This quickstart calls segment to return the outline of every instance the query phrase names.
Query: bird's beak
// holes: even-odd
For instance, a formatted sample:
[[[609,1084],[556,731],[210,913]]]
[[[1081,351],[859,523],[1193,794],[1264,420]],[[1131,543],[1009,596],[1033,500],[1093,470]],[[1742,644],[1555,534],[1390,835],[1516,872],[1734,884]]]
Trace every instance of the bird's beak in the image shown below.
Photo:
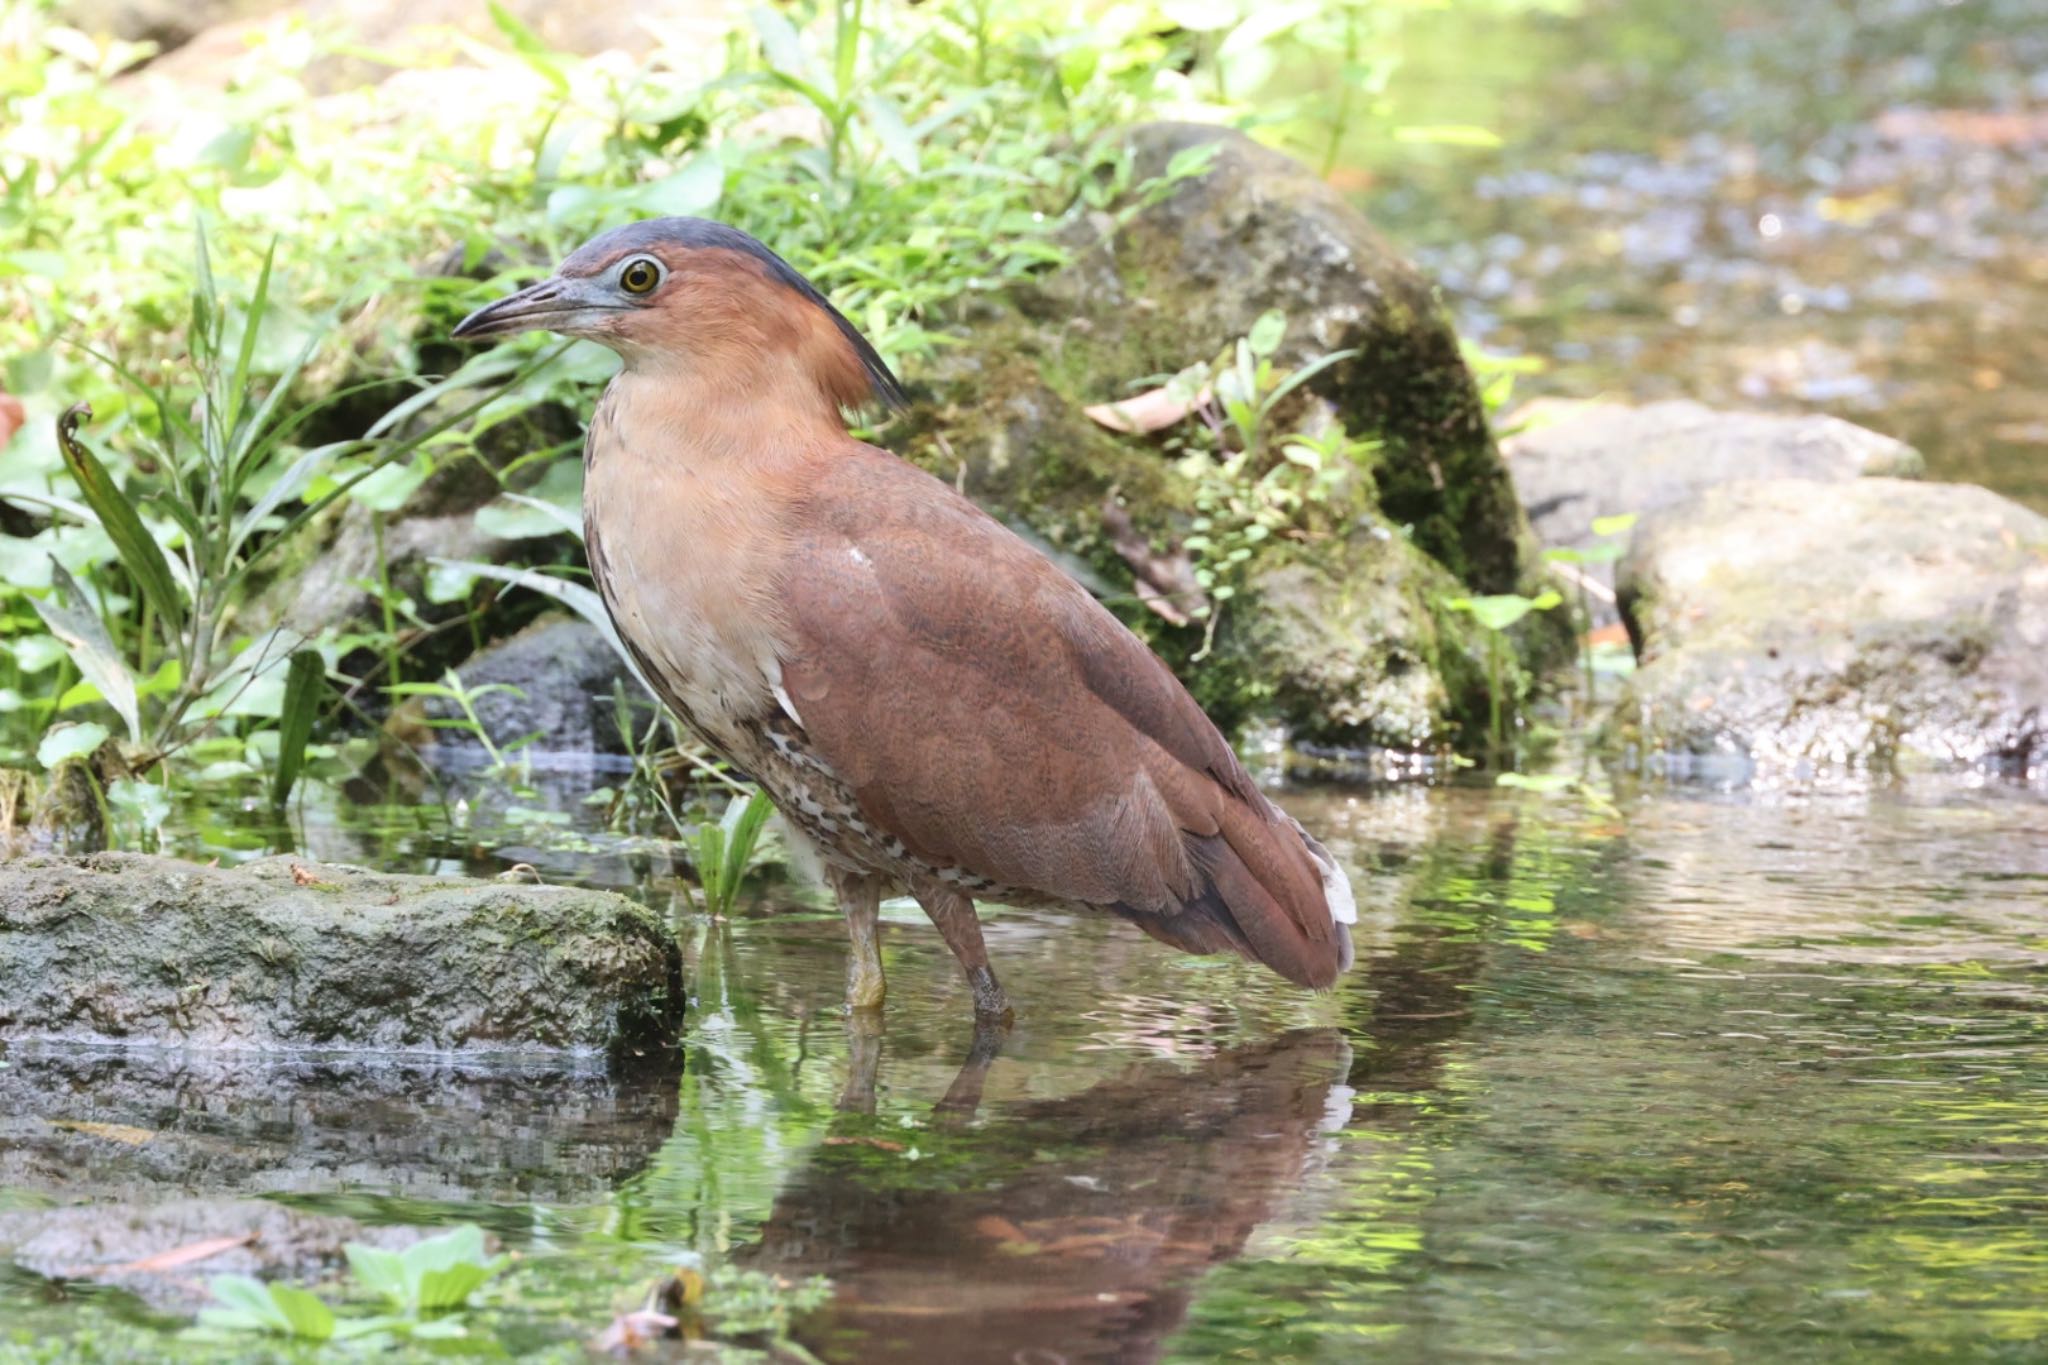
[[[549,330],[569,336],[585,336],[596,321],[627,309],[604,287],[589,279],[554,276],[484,306],[463,319],[450,333],[454,338],[463,339],[506,335],[531,330]]]

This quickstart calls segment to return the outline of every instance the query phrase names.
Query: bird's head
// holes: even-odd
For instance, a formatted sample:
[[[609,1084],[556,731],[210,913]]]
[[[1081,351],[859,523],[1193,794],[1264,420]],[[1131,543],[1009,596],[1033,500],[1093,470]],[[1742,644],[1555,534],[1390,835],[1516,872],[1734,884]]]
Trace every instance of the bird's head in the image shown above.
[[[785,377],[839,408],[857,408],[871,401],[900,407],[904,400],[898,381],[867,340],[811,283],[774,252],[744,231],[703,219],[680,217],[638,222],[603,233],[564,259],[553,275],[471,313],[452,332],[456,338],[482,338],[540,329],[594,341],[618,352],[629,370],[730,377],[736,382],[768,383]]]

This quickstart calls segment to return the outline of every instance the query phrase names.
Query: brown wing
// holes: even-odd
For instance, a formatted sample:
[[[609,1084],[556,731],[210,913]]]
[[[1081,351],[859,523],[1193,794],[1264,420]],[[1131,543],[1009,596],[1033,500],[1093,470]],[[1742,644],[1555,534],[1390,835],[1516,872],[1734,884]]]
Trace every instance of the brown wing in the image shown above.
[[[1188,951],[1238,950],[1305,984],[1328,985],[1349,958],[1347,937],[1332,922],[1317,864],[1297,827],[1259,794],[1227,744],[1165,666],[1111,614],[1036,551],[945,485],[894,457],[863,446],[826,466],[808,492],[781,595],[792,643],[782,679],[811,743],[853,789],[866,817],[925,860],[1040,893],[1111,908]]]

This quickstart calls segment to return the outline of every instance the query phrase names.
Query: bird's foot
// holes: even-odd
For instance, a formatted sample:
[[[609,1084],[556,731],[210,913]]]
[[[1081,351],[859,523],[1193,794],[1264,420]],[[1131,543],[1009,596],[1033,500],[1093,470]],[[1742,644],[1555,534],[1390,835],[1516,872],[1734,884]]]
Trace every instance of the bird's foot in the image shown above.
[[[989,1024],[1007,1027],[1014,1021],[1014,1012],[991,969],[985,965],[969,969],[967,975],[973,997],[977,1025]]]

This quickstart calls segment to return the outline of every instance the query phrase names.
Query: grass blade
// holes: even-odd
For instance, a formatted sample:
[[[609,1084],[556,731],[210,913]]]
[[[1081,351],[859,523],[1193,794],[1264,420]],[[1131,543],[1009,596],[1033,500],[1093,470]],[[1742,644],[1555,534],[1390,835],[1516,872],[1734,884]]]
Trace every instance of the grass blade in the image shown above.
[[[123,566],[171,638],[176,638],[185,626],[185,602],[176,585],[160,545],[142,523],[133,506],[100,461],[75,436],[80,420],[91,417],[91,408],[83,403],[72,406],[58,421],[58,441],[64,461],[85,500],[112,541]]]
[[[284,806],[303,767],[305,752],[318,708],[325,675],[324,661],[316,650],[300,649],[291,656],[285,687],[285,694],[279,728],[279,740],[272,796],[274,806]]]
[[[132,742],[141,743],[138,699],[135,682],[102,622],[90,608],[84,593],[72,575],[52,556],[51,563],[55,595],[50,599],[29,599],[53,636],[65,645],[75,665],[127,725]]]

